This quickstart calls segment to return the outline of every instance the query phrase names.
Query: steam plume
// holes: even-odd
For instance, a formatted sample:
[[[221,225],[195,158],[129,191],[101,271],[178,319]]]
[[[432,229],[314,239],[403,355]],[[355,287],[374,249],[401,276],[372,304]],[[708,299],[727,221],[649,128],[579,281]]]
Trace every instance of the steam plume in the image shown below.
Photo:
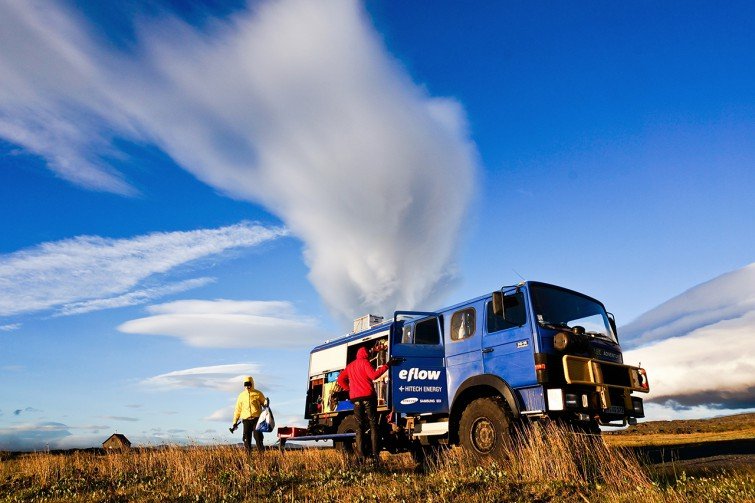
[[[461,223],[475,185],[476,152],[468,134],[463,111],[455,100],[432,98],[424,88],[413,83],[403,68],[388,54],[358,3],[347,1],[284,0],[264,3],[200,30],[168,15],[138,24],[135,51],[122,54],[95,42],[72,14],[56,10],[44,12],[26,1],[0,7],[3,47],[22,46],[22,52],[2,51],[0,69],[8,72],[0,85],[0,135],[44,157],[57,174],[86,187],[128,194],[137,191],[105,161],[114,153],[113,137],[156,144],[197,178],[234,196],[262,204],[279,216],[303,242],[312,282],[332,310],[346,318],[369,311],[387,313],[397,307],[419,307],[434,299],[454,275],[454,257],[463,232]]]

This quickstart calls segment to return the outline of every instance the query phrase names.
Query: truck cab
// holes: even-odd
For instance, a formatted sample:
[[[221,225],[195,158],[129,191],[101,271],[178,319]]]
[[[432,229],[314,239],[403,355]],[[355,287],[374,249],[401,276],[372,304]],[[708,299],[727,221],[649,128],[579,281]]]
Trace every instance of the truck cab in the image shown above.
[[[572,290],[540,282],[525,282],[432,312],[396,311],[390,321],[374,320],[350,334],[314,348],[311,353],[305,416],[310,420],[309,434],[345,434],[356,430],[349,399],[336,387],[337,374],[354,358],[359,347],[370,349],[375,366],[392,359],[392,368],[375,383],[383,448],[396,452],[430,445],[457,444],[479,455],[499,455],[513,426],[521,422],[550,419],[565,422],[580,430],[598,434],[601,426],[623,426],[644,416],[643,401],[632,393],[650,391],[645,369],[624,364],[613,317],[598,300]],[[339,440],[339,447],[349,449],[348,442]]]

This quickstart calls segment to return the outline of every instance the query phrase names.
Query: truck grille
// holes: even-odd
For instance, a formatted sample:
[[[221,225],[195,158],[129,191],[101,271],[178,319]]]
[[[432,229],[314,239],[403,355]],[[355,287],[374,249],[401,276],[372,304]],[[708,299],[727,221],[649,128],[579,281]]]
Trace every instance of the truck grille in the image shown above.
[[[649,390],[642,387],[638,377],[638,367],[603,361],[570,355],[565,355],[563,359],[564,376],[567,384],[578,384],[627,389],[634,391],[646,392]]]

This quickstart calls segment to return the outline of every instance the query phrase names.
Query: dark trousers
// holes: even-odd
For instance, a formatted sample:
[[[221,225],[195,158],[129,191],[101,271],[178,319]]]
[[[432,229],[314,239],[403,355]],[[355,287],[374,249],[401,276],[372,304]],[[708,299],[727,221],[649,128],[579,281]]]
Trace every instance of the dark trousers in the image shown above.
[[[359,426],[356,432],[356,444],[358,456],[364,458],[364,435],[369,429],[372,452],[372,456],[377,459],[379,457],[378,444],[378,434],[376,412],[376,397],[371,398],[357,399],[354,400],[354,414]]]
[[[249,419],[245,419],[242,421],[243,425],[243,434],[242,436],[244,445],[247,451],[251,451],[251,444],[252,434],[254,437],[256,447],[259,452],[263,452],[263,432],[255,430],[259,417]]]

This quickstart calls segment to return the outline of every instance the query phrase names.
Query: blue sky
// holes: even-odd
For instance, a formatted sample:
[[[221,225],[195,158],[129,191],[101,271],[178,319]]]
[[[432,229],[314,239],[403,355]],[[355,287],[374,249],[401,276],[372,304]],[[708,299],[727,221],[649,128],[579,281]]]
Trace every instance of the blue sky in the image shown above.
[[[225,430],[241,375],[251,373],[271,399],[280,424],[301,424],[308,349],[317,342],[348,330],[350,319],[370,312],[389,315],[392,309],[430,309],[476,296],[524,277],[559,284],[602,299],[623,327],[626,355],[647,365],[657,402],[648,408],[651,418],[700,417],[755,408],[755,279],[754,275],[755,55],[751,2],[607,5],[599,2],[574,5],[502,2],[470,7],[461,3],[331,2],[285,0],[273,2],[120,2],[118,8],[96,2],[10,3],[0,6],[0,327],[0,448],[95,446],[116,430],[141,443],[238,441]]]

